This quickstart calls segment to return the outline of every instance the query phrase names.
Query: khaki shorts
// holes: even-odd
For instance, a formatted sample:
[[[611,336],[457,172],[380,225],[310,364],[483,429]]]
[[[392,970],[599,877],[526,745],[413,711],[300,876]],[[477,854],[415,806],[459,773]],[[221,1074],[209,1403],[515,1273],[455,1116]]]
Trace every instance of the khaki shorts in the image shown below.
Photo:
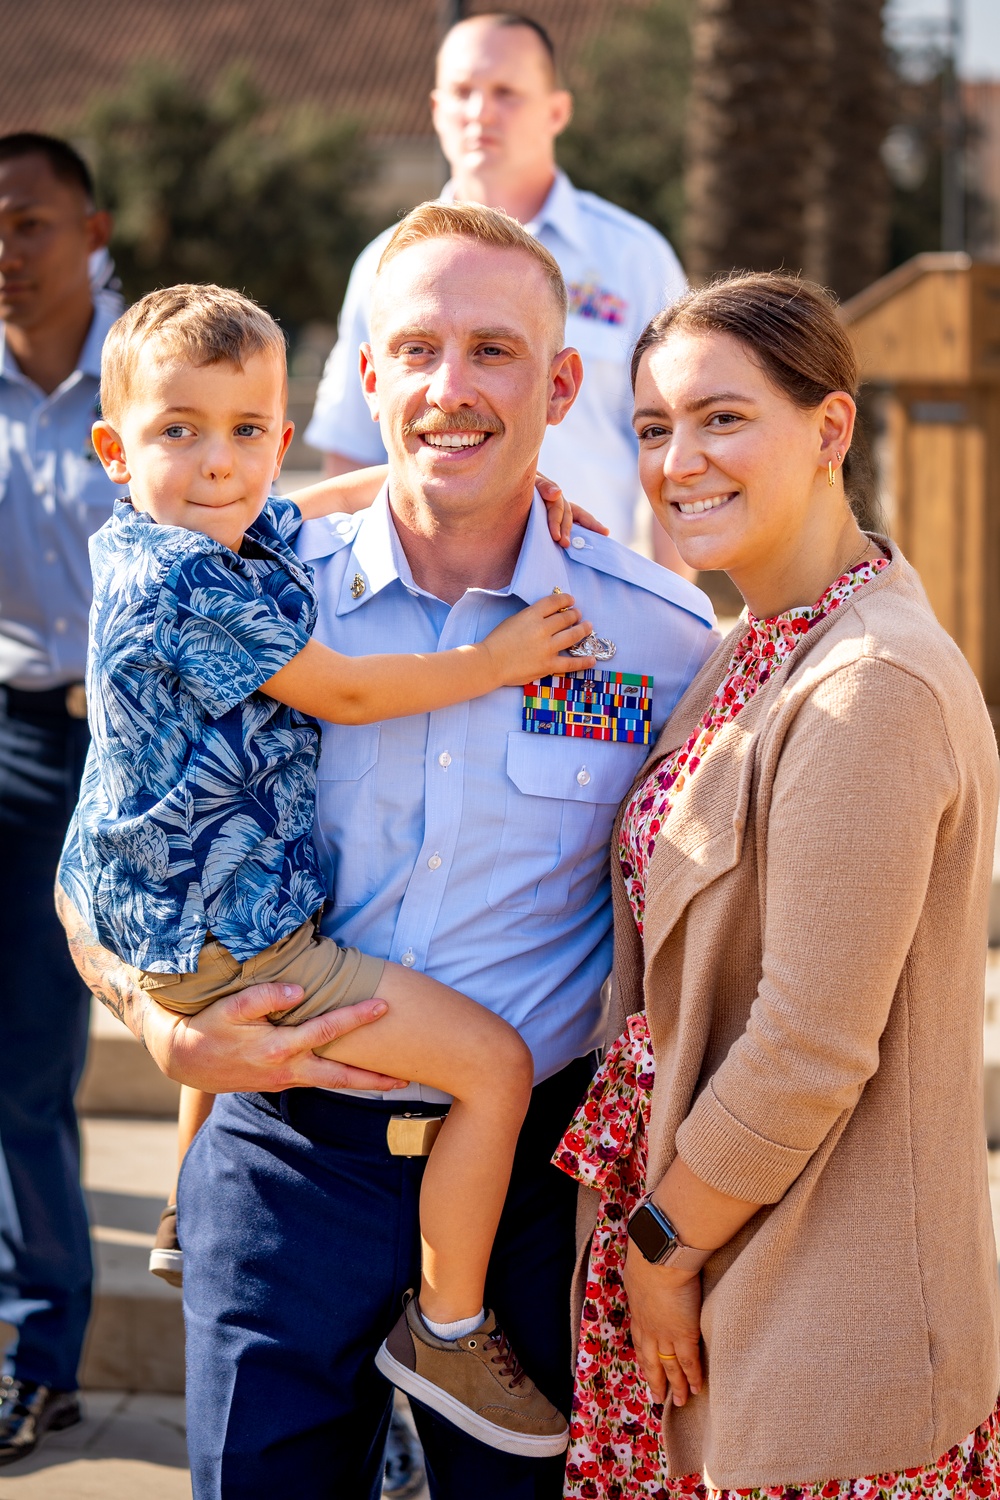
[[[364,954],[355,948],[342,948],[318,932],[319,915],[242,964],[217,940],[209,936],[201,951],[196,972],[180,974],[136,971],[139,985],[166,1009],[179,1014],[196,1014],[214,1001],[259,983],[274,982],[300,985],[304,991],[304,999],[290,1011],[273,1013],[269,1018],[277,1024],[297,1024],[318,1015],[374,997],[385,967],[384,961]]]

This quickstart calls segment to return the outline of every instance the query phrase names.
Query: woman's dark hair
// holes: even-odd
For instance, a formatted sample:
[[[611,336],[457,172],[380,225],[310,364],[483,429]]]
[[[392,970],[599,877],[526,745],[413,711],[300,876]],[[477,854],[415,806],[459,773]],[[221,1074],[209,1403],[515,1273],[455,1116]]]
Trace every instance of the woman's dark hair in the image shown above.
[[[807,280],[782,273],[752,273],[740,272],[688,292],[650,320],[633,350],[630,373],[634,390],[639,364],[647,351],[663,344],[674,331],[721,332],[740,340],[773,383],[792,403],[807,410],[816,407],[829,393],[841,390],[858,399],[858,362],[849,336],[838,316],[836,300],[827,290]],[[882,529],[873,466],[863,437],[856,427],[855,438],[843,464],[845,490],[860,527],[869,530]]]

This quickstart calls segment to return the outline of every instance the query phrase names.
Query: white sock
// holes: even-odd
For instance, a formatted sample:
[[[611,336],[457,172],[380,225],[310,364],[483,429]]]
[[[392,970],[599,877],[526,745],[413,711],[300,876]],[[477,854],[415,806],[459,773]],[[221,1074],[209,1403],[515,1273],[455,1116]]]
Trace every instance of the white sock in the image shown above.
[[[445,1341],[455,1341],[475,1331],[485,1321],[485,1310],[483,1307],[479,1313],[472,1317],[451,1322],[443,1323],[436,1323],[421,1313],[422,1320],[426,1328],[436,1337]]]

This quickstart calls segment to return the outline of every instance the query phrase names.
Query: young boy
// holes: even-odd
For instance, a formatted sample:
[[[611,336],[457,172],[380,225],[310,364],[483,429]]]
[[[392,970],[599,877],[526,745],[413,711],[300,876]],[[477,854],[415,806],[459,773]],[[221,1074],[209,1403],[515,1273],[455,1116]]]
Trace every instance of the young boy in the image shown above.
[[[422,1285],[378,1355],[383,1373],[473,1436],[507,1451],[541,1457],[566,1447],[567,1423],[524,1374],[483,1301],[485,1272],[532,1079],[531,1057],[512,1027],[470,1000],[421,974],[339,946],[317,932],[324,892],[311,839],[319,735],[315,718],[355,724],[422,712],[567,669],[564,652],[590,632],[566,596],[549,597],[508,619],[479,644],[430,655],[344,657],[310,639],[317,607],[308,570],[289,547],[303,511],[267,496],[293,432],[284,415],[286,383],[283,337],[271,317],[244,296],[211,286],[180,286],[150,294],[123,315],[108,334],[102,361],[102,418],[93,428],[94,445],[112,481],[131,488],[90,544],[95,586],[87,687],[93,741],[59,873],[60,883],[102,943],[139,972],[138,981],[162,1006],[192,1015],[216,999],[267,979],[302,985],[304,1000],[275,1021],[292,1023],[378,994],[389,1006],[375,1027],[357,1030],[324,1050],[338,1060],[438,1087],[455,1097],[427,1163],[421,1195]]]

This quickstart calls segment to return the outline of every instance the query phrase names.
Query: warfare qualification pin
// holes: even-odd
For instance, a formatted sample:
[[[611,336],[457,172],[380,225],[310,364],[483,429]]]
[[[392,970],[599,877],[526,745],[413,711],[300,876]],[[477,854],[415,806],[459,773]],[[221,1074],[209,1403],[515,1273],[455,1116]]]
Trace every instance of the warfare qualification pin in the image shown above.
[[[364,580],[360,574],[356,573],[352,582],[350,591],[353,598],[358,599],[363,595],[366,589],[366,585]]]
[[[616,654],[617,649],[616,643],[608,638],[602,638],[592,632],[575,646],[567,650],[566,654],[572,657],[580,658],[592,656],[599,661],[606,661],[612,659]],[[563,591],[557,586],[552,589],[554,594],[559,594]]]

